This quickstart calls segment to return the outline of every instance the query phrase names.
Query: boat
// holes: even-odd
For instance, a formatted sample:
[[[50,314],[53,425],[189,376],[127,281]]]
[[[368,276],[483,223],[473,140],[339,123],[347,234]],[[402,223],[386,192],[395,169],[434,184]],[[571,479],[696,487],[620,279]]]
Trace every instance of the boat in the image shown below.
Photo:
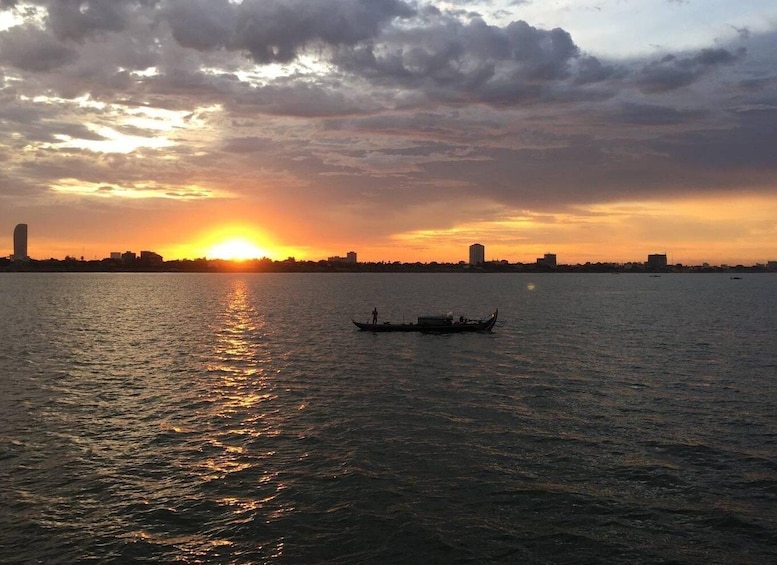
[[[419,316],[416,323],[395,323],[387,322],[377,323],[352,321],[361,331],[382,332],[409,332],[442,333],[485,332],[491,331],[497,321],[498,313],[498,308],[489,317],[478,320],[473,320],[462,317],[455,320],[451,314],[445,315]]]

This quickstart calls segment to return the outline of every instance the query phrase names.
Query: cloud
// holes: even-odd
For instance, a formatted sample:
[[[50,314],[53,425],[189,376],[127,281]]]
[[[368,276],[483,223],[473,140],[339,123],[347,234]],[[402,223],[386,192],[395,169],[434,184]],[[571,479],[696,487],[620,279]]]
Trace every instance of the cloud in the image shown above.
[[[732,64],[745,57],[747,51],[743,46],[733,52],[722,48],[704,49],[692,56],[686,57],[679,57],[672,54],[664,56],[659,60],[650,62],[643,67],[637,78],[637,83],[641,89],[647,92],[664,92],[687,86],[705,74],[720,66]]]
[[[223,150],[232,153],[252,153],[266,150],[272,148],[274,144],[273,140],[269,138],[263,138],[255,136],[248,137],[226,139],[223,145]]]
[[[483,216],[518,210],[548,213],[578,205],[720,191],[772,190],[777,167],[772,155],[777,127],[777,72],[772,64],[777,32],[752,32],[694,51],[618,60],[591,56],[568,30],[521,21],[490,23],[458,1],[451,10],[397,0],[267,1],[187,0],[3,3],[17,15],[32,5],[24,23],[0,32],[0,195],[28,193],[42,199],[65,179],[97,189],[56,193],[57,205],[90,206],[88,199],[118,200],[121,187],[151,187],[124,191],[139,209],[148,194],[194,199],[241,200],[241,207],[284,231],[283,210],[295,209],[310,219],[310,232],[335,229],[356,237],[371,217],[386,219],[370,233],[423,230],[423,221],[442,230],[468,220],[475,207]],[[157,117],[153,126],[137,119],[139,110]],[[445,210],[430,221],[428,210]]]
[[[289,62],[295,59],[303,48],[319,43],[332,46],[353,45],[376,36],[385,25],[395,18],[407,18],[415,15],[415,10],[408,4],[399,0],[330,0],[326,2],[312,2],[301,0],[246,0],[238,5],[222,0],[173,0],[167,4],[164,14],[173,31],[173,35],[182,45],[199,49],[222,47],[233,50],[245,50],[257,63]]]
[[[572,66],[581,53],[569,34],[561,29],[541,30],[519,20],[504,27],[492,26],[477,18],[465,23],[445,15],[423,25],[388,30],[376,40],[338,50],[333,60],[339,68],[381,86],[395,86],[422,91],[433,100],[452,103],[481,102],[497,105],[531,102],[544,97],[555,98],[552,87],[569,79],[573,69],[579,69],[579,82],[595,82],[607,78],[613,72],[593,57],[586,57],[579,66]]]
[[[214,49],[227,46],[232,43],[238,20],[238,8],[227,0],[173,0],[168,2],[163,13],[172,30],[173,36],[182,46],[202,50]]]
[[[48,26],[57,37],[62,40],[72,39],[78,41],[97,33],[104,32],[119,32],[125,29],[131,14],[136,7],[150,4],[141,0],[91,0],[87,2],[68,0],[54,0],[46,3],[48,19]]]
[[[644,104],[628,102],[622,105],[617,115],[616,120],[623,124],[640,125],[657,125],[661,126],[670,125],[683,124],[703,119],[709,111],[689,109],[681,109],[651,104]]]
[[[46,32],[33,25],[17,26],[0,33],[0,62],[8,64],[18,69],[36,72],[42,72],[49,71],[76,61],[78,54],[75,49],[58,41]]]

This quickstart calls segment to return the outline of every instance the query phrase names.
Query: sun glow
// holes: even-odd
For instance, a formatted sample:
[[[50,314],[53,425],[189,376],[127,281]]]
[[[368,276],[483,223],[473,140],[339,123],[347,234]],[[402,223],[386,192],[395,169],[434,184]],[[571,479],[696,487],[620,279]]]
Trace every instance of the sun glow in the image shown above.
[[[268,251],[243,238],[236,238],[217,243],[213,245],[208,249],[207,256],[210,259],[219,259],[240,261],[268,257]]]

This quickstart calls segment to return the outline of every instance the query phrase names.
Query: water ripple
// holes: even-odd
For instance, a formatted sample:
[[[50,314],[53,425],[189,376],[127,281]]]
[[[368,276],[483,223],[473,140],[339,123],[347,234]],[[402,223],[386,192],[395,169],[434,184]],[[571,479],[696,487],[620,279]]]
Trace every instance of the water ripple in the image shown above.
[[[367,562],[513,563],[771,563],[777,560],[777,399],[768,393],[774,381],[777,293],[771,277],[735,287],[716,277],[635,277],[482,276],[28,275],[0,279],[0,311],[10,323],[0,326],[0,360],[4,365],[0,435],[0,562],[362,563]],[[368,314],[374,305],[394,320],[436,310],[480,315],[499,305],[501,321],[492,335],[363,334],[352,329],[349,320]]]

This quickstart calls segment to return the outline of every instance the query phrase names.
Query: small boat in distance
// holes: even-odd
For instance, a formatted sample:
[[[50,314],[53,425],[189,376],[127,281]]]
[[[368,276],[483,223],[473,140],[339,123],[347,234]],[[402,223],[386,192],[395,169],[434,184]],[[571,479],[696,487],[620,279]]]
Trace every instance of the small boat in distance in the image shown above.
[[[389,322],[377,323],[351,321],[361,330],[375,332],[414,332],[437,333],[490,332],[497,320],[498,310],[495,310],[489,317],[479,320],[472,320],[461,317],[455,321],[452,315],[420,316],[417,323],[393,323]]]

